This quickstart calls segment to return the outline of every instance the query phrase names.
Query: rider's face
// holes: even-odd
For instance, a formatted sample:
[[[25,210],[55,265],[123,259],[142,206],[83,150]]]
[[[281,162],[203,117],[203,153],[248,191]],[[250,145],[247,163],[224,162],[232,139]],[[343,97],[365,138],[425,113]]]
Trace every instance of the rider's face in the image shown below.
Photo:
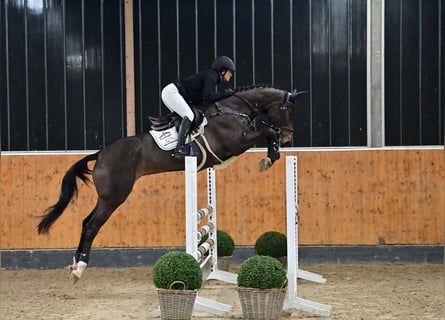
[[[223,80],[226,82],[230,81],[231,77],[232,77],[233,73],[231,70],[227,70],[223,75]]]

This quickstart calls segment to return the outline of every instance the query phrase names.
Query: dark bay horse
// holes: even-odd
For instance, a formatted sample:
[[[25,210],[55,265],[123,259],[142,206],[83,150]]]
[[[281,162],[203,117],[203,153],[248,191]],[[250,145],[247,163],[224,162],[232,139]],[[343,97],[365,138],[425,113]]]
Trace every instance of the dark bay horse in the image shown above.
[[[172,151],[164,151],[158,147],[150,133],[120,139],[102,150],[87,156],[72,165],[63,178],[61,186],[61,192],[58,202],[48,209],[38,225],[38,234],[46,234],[55,221],[59,218],[77,191],[76,177],[85,182],[89,181],[88,174],[92,175],[98,198],[94,209],[83,221],[80,241],[71,267],[71,276],[74,282],[79,280],[88,263],[92,243],[99,230],[112,214],[126,199],[130,193],[136,180],[142,176],[158,173],[184,170],[184,160],[174,160],[171,155]],[[296,97],[302,92],[289,92],[264,86],[235,89],[232,96],[203,107],[205,117],[208,121],[204,133],[191,143],[196,155],[200,170],[213,166],[241,154],[253,146],[259,137],[265,137],[268,142],[268,156],[261,160],[260,169],[265,170],[271,166],[273,162],[279,158],[278,146],[290,146],[292,139]],[[88,166],[89,161],[96,161],[92,171]]]

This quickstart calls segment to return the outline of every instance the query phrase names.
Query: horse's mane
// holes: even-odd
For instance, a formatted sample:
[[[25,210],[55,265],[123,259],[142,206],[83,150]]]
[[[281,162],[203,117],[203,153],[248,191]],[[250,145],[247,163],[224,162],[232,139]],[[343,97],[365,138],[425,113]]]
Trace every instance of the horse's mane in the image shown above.
[[[269,88],[278,89],[271,85],[265,84],[260,84],[256,85],[246,86],[241,86],[233,89],[233,90],[235,93],[249,90],[261,88]]]

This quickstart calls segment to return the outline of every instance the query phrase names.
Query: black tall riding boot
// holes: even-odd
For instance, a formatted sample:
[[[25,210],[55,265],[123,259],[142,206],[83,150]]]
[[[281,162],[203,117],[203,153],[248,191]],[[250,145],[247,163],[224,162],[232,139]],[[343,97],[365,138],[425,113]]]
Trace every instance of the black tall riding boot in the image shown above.
[[[173,157],[176,159],[184,159],[185,156],[189,155],[189,146],[185,145],[186,138],[189,132],[191,127],[192,121],[190,121],[188,117],[184,117],[179,128],[178,135],[178,140],[176,148],[174,152]]]

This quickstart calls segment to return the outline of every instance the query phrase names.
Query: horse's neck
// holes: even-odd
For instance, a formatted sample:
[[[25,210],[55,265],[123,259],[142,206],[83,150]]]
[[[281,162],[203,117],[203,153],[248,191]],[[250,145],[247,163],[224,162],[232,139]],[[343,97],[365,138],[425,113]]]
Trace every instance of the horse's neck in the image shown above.
[[[255,112],[256,102],[250,101],[242,96],[238,95],[235,95],[230,97],[226,98],[215,103],[214,106],[218,112],[223,113],[238,113],[248,115],[249,117],[253,117]]]

